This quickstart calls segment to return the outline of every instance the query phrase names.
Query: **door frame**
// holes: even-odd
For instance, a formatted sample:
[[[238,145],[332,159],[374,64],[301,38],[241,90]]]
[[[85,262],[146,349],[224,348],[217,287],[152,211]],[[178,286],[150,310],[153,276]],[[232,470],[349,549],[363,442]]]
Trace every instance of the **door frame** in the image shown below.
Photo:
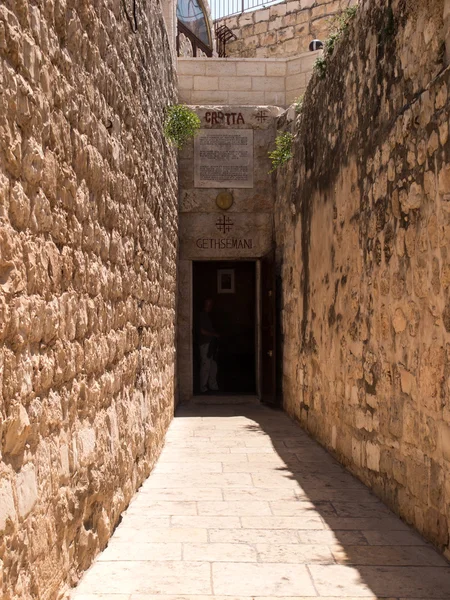
[[[189,318],[188,316],[189,330],[188,337],[189,348],[187,360],[179,356],[178,359],[178,364],[185,363],[184,374],[186,378],[188,370],[190,375],[186,384],[179,380],[180,396],[181,401],[190,401],[194,396],[194,362],[193,339],[194,315],[194,263],[213,262],[217,263],[230,262],[238,263],[247,262],[253,263],[255,267],[255,380],[256,397],[261,401],[261,358],[262,354],[261,341],[261,259],[257,257],[243,258],[205,258],[199,259],[194,259],[187,261],[189,264],[186,274],[189,278],[189,289],[187,298],[188,302]],[[177,347],[180,348],[182,339],[186,343],[186,337],[180,329],[180,320],[179,318],[177,326],[178,330],[177,334],[178,342]],[[187,344],[183,342],[183,351],[185,353]],[[184,316],[187,317],[186,310]]]

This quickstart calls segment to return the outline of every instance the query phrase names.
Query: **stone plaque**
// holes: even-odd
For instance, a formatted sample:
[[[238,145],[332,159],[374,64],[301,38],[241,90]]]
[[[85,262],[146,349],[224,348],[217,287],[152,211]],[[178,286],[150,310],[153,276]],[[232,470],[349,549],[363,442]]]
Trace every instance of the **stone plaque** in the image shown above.
[[[195,138],[194,145],[194,187],[199,188],[253,188],[253,130],[246,130],[202,129]]]
[[[185,260],[209,259],[258,258],[269,252],[272,246],[272,236],[273,215],[269,213],[212,213],[208,214],[194,213],[181,213],[180,218],[180,259]]]

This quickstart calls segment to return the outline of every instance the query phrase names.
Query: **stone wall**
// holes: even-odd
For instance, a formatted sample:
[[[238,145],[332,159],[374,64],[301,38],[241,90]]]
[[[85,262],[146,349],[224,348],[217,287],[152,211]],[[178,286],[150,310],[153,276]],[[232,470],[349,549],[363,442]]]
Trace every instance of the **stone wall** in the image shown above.
[[[279,173],[275,222],[281,292],[283,391],[286,410],[403,517],[439,547],[448,550],[450,515],[450,156],[449,127],[450,103],[450,70],[445,61],[444,0],[421,3],[413,0],[365,0],[348,34],[329,62],[324,80],[314,76],[306,93],[303,112],[291,126],[296,135],[293,161]]]
[[[179,58],[178,63],[178,77],[180,101],[193,105],[200,104],[251,105],[271,105],[285,107],[304,94],[313,70],[314,62],[321,53],[322,52],[309,52],[293,58],[259,59],[250,59],[230,58],[226,59],[196,58]]]
[[[174,337],[177,239],[177,183],[175,151],[168,147],[161,132],[165,105],[175,99],[174,72],[159,2],[152,0],[138,2],[136,15],[123,9],[132,3],[76,0],[35,2],[7,0],[0,5],[0,524],[1,597],[5,600],[48,600],[57,598],[67,585],[73,584],[106,542],[137,487],[149,473],[159,453],[174,407]]]
[[[227,43],[226,50],[227,57],[256,57],[261,58],[294,56],[308,51],[311,40],[316,39],[325,39],[328,35],[333,17],[341,10],[350,5],[355,4],[355,0],[288,0],[269,7],[218,20],[218,25],[225,25],[235,34],[236,39]]]

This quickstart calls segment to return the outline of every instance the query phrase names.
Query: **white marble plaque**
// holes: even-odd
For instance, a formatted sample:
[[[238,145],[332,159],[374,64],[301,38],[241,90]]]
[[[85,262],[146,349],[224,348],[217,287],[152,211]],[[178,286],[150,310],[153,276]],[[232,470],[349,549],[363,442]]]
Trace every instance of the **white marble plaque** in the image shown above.
[[[199,188],[253,188],[253,130],[246,130],[202,129],[195,138],[194,145],[194,187]]]

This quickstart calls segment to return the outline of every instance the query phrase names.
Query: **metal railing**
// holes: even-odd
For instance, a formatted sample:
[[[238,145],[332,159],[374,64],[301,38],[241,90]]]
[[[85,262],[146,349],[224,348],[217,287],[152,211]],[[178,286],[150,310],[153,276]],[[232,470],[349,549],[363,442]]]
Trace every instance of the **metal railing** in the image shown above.
[[[211,13],[213,20],[215,20],[234,15],[237,15],[245,12],[267,7],[285,0],[210,0]]]

